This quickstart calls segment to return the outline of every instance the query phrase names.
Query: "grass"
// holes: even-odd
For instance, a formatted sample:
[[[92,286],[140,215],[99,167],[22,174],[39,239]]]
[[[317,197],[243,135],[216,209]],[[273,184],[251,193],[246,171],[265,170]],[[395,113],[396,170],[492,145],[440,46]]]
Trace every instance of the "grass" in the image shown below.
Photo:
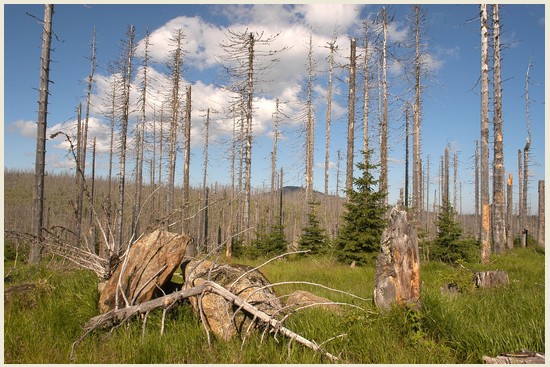
[[[347,306],[340,315],[317,309],[306,309],[290,316],[285,323],[287,327],[318,343],[330,340],[322,347],[350,363],[481,363],[482,356],[525,350],[545,352],[544,300],[544,253],[528,247],[515,249],[500,256],[494,256],[490,265],[462,264],[471,271],[500,269],[508,272],[511,281],[507,287],[483,290],[467,289],[453,297],[441,294],[440,287],[450,280],[466,280],[471,274],[463,268],[435,262],[423,264],[421,270],[423,311],[400,307],[381,313],[372,304],[324,289],[303,284],[288,284],[275,287],[278,295],[287,294],[297,289],[304,289],[339,302],[346,302],[361,306],[365,312]],[[281,336],[262,335],[261,331],[249,334],[244,342],[239,337],[227,342],[213,339],[210,346],[201,323],[188,307],[175,308],[167,317],[164,335],[160,336],[161,312],[150,313],[144,334],[141,320],[135,320],[109,332],[96,332],[86,337],[76,348],[76,363],[240,363],[276,364],[281,363],[329,363],[327,359]],[[53,270],[45,264],[39,267],[20,265],[10,276],[4,287],[30,282],[39,284],[33,292],[11,295],[4,303],[4,357],[6,363],[68,363],[72,343],[81,335],[83,323],[97,314],[97,281],[93,273],[80,270],[63,271]],[[273,283],[296,280],[319,283],[371,299],[374,282],[374,264],[365,267],[349,268],[324,257],[304,258],[294,257],[269,263],[261,270]],[[232,261],[254,265],[262,263],[262,259]],[[5,261],[5,270],[12,267]]]

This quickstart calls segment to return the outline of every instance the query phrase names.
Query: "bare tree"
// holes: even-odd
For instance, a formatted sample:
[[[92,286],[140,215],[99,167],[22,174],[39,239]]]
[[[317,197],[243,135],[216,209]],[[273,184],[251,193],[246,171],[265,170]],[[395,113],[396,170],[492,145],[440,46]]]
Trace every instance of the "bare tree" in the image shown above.
[[[532,57],[529,61],[525,78],[526,82],[525,92],[526,104],[526,123],[528,134],[525,145],[523,151],[523,185],[522,200],[520,218],[520,231],[526,231],[527,224],[526,221],[527,205],[527,201],[529,162],[529,154],[531,138],[529,108],[530,99],[529,101],[529,75],[530,69],[532,65]],[[526,247],[527,236],[522,236],[522,247]]]
[[[34,203],[33,211],[34,225],[33,229],[34,235],[38,238],[43,238],[43,218],[44,196],[44,184],[46,141],[47,113],[50,77],[49,79],[52,26],[52,21],[54,10],[54,4],[45,4],[44,23],[42,38],[41,64],[40,73],[39,98],[39,103],[37,123],[37,138],[35,166]],[[29,261],[32,263],[38,263],[41,258],[41,248],[39,243],[33,243],[30,248]]]
[[[313,52],[312,37],[310,33],[308,52],[308,56],[306,68],[307,70],[307,97],[306,136],[306,165],[305,169],[306,179],[306,203],[309,203],[313,201],[313,181],[314,147],[314,115],[312,97],[312,93],[314,74]],[[307,207],[309,212],[311,207],[309,204]]]
[[[267,71],[272,63],[277,61],[276,56],[279,52],[288,49],[285,47],[279,50],[273,50],[269,47],[279,35],[264,37],[263,33],[245,31],[241,33],[228,30],[227,35],[227,40],[221,42],[221,46],[224,51],[224,55],[220,57],[220,62],[231,82],[228,88],[231,92],[242,94],[242,110],[246,122],[244,134],[245,148],[244,154],[245,158],[244,201],[243,218],[244,226],[250,229],[251,197],[251,175],[253,123],[253,102],[256,84],[259,80],[261,74]],[[261,64],[264,59],[268,59],[266,64]]]
[[[421,184],[422,180],[421,163],[421,70],[424,56],[421,50],[421,29],[425,21],[425,15],[420,6],[421,5],[414,5],[414,11],[415,15],[414,20],[415,48],[414,69],[415,67],[415,99],[413,107],[413,205],[416,215],[417,221],[420,221],[420,217],[422,209],[422,193]]]
[[[489,259],[491,253],[490,240],[490,219],[489,196],[489,156],[488,139],[489,135],[488,120],[489,96],[489,91],[488,87],[489,83],[488,42],[488,36],[489,32],[488,27],[487,4],[480,4],[481,34],[481,191],[481,226],[480,230],[481,252],[481,262],[486,263]]]
[[[544,248],[545,238],[545,193],[544,180],[539,180],[538,183],[538,238],[538,242],[539,246]]]
[[[382,40],[382,78],[381,82],[382,86],[382,118],[380,121],[380,179],[379,181],[380,191],[385,194],[384,205],[388,205],[388,169],[387,154],[388,126],[388,113],[387,70],[387,15],[386,8],[382,7],[382,31],[383,35]]]
[[[189,181],[190,169],[190,163],[191,131],[191,125],[192,91],[191,86],[188,86],[186,92],[185,124],[184,131],[185,144],[184,145],[184,159],[183,182],[183,190],[182,231],[184,233],[189,233],[189,223],[188,219],[189,215],[190,189]]]
[[[124,45],[122,68],[122,81],[123,85],[122,98],[122,127],[120,137],[120,163],[119,186],[119,199],[117,211],[117,238],[114,250],[114,255],[119,255],[122,249],[123,235],[125,191],[126,146],[128,125],[129,121],[130,95],[131,83],[133,68],[133,60],[135,49],[134,41],[135,29],[133,25],[129,25],[127,33],[127,40]]]
[[[141,206],[141,202],[143,179],[143,165],[145,128],[147,99],[148,75],[148,68],[150,57],[149,53],[150,37],[149,32],[147,32],[144,42],[144,51],[142,65],[142,70],[140,111],[141,113],[139,125],[136,126],[136,181],[134,197],[134,205],[132,219],[132,230],[136,238],[139,234],[140,230],[139,225],[139,213]]]
[[[517,231],[517,235],[521,237],[521,233],[523,229],[523,153],[521,149],[518,149],[518,214],[517,216],[518,220]]]
[[[168,177],[168,187],[166,207],[167,214],[171,214],[174,209],[174,190],[175,178],[176,156],[177,133],[178,127],[180,107],[180,87],[182,74],[183,58],[183,42],[185,37],[182,29],[178,29],[174,33],[171,38],[174,48],[171,52],[171,64],[170,64],[172,84],[170,98],[171,109],[170,132],[169,160]]]
[[[513,225],[513,199],[512,195],[513,179],[513,175],[510,173],[507,180],[507,199],[506,206],[507,204],[506,225],[506,238],[507,240],[506,245],[507,249],[513,249],[513,229],[512,231]]]
[[[480,174],[479,167],[480,158],[479,155],[479,142],[477,139],[475,142],[475,175],[474,173],[475,179],[475,198],[474,196],[475,204],[475,218],[476,224],[479,224],[479,216],[480,212],[479,207],[480,201],[479,190],[480,186],[479,179]]]
[[[501,253],[505,250],[506,246],[505,215],[504,198],[504,167],[502,117],[502,103],[500,49],[500,34],[499,5],[495,3],[492,7],[493,19],[492,18],[493,39],[493,46],[494,50],[493,59],[494,113],[493,119],[494,137],[493,181],[493,213],[494,217],[491,222],[493,227],[493,247],[496,254]]]
[[[324,186],[324,191],[325,195],[328,195],[329,172],[329,168],[330,158],[329,153],[331,133],[331,120],[333,83],[334,61],[334,53],[337,48],[335,34],[330,42],[328,42],[328,47],[330,51],[329,56],[329,74],[327,90],[326,124],[325,135],[325,156],[324,179],[325,177]]]
[[[409,137],[409,104],[408,101],[405,105],[405,163],[405,172],[404,179],[405,177],[404,198],[404,206],[407,207],[409,206],[409,200],[408,202],[409,194]]]
[[[354,151],[355,109],[355,84],[356,54],[356,39],[351,37],[350,44],[349,87],[348,102],[348,119],[347,142],[346,174],[346,191],[351,190],[353,185]]]
[[[273,225],[273,214],[275,206],[276,198],[276,192],[275,188],[276,182],[276,172],[277,152],[277,148],[279,133],[279,119],[280,113],[279,102],[279,98],[277,98],[276,103],[274,123],[273,138],[273,149],[271,155],[271,194],[272,198],[271,201],[270,220],[270,224]]]

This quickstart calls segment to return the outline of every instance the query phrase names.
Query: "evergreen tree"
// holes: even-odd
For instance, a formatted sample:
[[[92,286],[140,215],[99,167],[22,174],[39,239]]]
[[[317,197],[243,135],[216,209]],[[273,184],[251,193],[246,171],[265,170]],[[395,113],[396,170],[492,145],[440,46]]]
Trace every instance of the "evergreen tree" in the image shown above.
[[[364,160],[358,163],[357,166],[362,172],[361,177],[354,179],[354,187],[346,191],[348,200],[345,206],[347,210],[342,216],[343,222],[343,226],[336,239],[336,246],[337,256],[340,261],[347,263],[354,261],[359,265],[363,265],[379,251],[381,235],[386,226],[387,222],[385,216],[387,208],[384,203],[385,195],[377,185],[379,180],[375,180],[372,171],[378,167],[370,163],[370,152],[363,152]]]
[[[329,243],[328,237],[325,235],[325,231],[320,227],[315,208],[321,203],[313,201],[309,203],[310,209],[307,215],[308,225],[302,229],[302,233],[299,240],[298,247],[301,250],[311,250],[306,254],[316,254],[324,252],[327,248]]]
[[[455,221],[455,217],[456,213],[454,209],[445,199],[436,223],[438,230],[437,237],[432,241],[431,252],[432,258],[445,262],[454,263],[461,260],[472,261],[475,257],[477,253],[478,245],[474,239],[462,239],[462,229],[459,223]]]
[[[269,232],[263,230],[256,232],[256,238],[252,241],[250,246],[246,246],[242,254],[253,259],[261,256],[266,256],[270,257],[282,254],[287,250],[288,242],[285,237],[284,232],[284,225],[276,225],[271,227]]]

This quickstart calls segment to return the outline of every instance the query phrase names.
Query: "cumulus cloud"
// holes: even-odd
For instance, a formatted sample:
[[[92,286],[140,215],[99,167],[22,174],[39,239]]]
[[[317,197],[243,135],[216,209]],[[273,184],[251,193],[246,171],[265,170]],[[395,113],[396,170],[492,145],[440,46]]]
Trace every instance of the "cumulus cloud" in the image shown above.
[[[35,121],[25,120],[18,120],[7,126],[7,132],[12,133],[18,134],[24,137],[29,138],[36,138],[37,130],[37,125]]]

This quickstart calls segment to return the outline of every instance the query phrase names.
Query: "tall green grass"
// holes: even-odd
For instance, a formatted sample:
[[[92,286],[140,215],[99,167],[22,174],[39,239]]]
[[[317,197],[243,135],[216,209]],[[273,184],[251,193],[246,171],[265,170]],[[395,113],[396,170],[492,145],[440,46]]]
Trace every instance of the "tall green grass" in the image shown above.
[[[494,256],[489,265],[465,264],[461,268],[434,262],[423,264],[421,270],[423,307],[421,311],[400,307],[384,312],[377,310],[371,302],[374,282],[374,265],[352,268],[338,264],[329,258],[286,258],[270,263],[261,269],[271,282],[304,281],[321,284],[355,294],[370,300],[361,301],[344,294],[304,284],[288,284],[275,287],[277,294],[282,296],[298,289],[304,289],[339,302],[345,302],[362,307],[365,311],[343,306],[340,314],[312,308],[293,313],[285,322],[285,326],[318,343],[327,342],[322,346],[329,352],[340,357],[343,363],[481,363],[482,356],[524,350],[545,352],[544,300],[544,253],[528,248],[513,250],[501,256]],[[291,363],[330,363],[328,359],[279,335],[263,334],[261,330],[248,334],[243,342],[239,337],[225,343],[213,337],[210,344],[201,323],[186,305],[170,311],[165,321],[164,336],[160,335],[162,316],[161,311],[150,314],[143,333],[143,320],[138,319],[110,331],[98,331],[86,337],[76,348],[76,363],[257,363],[268,364]],[[29,282],[39,284],[33,292],[10,296],[5,302],[4,315],[4,357],[6,363],[68,363],[72,343],[82,334],[82,326],[91,317],[97,314],[97,280],[92,272],[52,270],[44,265],[39,267],[19,266],[4,287]],[[495,289],[477,290],[468,288],[453,296],[441,294],[440,287],[452,280],[467,284],[472,271],[501,269],[509,272],[510,286]],[[266,259],[242,260],[232,260],[257,266]]]

